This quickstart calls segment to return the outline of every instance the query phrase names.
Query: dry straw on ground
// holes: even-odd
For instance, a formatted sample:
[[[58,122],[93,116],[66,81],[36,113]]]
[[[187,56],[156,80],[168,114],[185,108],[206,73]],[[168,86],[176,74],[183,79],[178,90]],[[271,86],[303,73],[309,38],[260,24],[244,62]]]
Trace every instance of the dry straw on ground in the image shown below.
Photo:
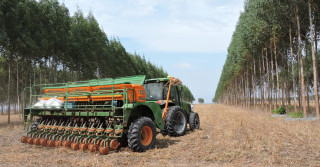
[[[127,148],[123,148],[118,152],[112,152],[108,155],[102,155],[78,151],[74,151],[63,148],[50,148],[19,143],[20,137],[25,134],[21,125],[15,125],[10,127],[0,126],[0,166],[125,166],[140,166],[144,165],[151,166],[320,166],[320,131],[319,122],[285,122],[280,118],[271,118],[270,114],[257,111],[247,111],[242,109],[219,105],[195,105],[195,110],[200,113],[201,125],[201,129],[194,132],[188,131],[186,135],[181,137],[164,137],[160,134],[157,135],[157,142],[155,148],[143,153],[136,153],[132,152]],[[6,119],[0,118],[1,121]]]

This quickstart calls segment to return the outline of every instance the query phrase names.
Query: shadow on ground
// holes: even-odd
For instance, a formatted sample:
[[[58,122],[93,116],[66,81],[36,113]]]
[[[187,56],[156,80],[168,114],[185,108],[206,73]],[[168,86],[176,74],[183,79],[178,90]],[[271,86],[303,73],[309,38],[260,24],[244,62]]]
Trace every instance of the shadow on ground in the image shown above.
[[[161,139],[157,138],[156,143],[156,147],[159,149],[167,148],[171,145],[172,145],[176,144],[180,142],[180,140],[173,139],[171,138],[167,138],[169,139],[165,138]]]

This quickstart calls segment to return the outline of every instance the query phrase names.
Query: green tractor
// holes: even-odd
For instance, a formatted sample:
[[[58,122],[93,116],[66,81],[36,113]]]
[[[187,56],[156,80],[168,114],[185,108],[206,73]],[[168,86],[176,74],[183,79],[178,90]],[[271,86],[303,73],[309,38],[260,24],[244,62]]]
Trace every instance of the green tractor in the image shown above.
[[[188,123],[190,130],[199,129],[200,124],[199,115],[193,111],[192,105],[187,102],[183,102],[181,97],[183,89],[180,81],[172,77],[151,79],[145,79],[145,76],[133,76],[113,79],[107,78],[84,81],[53,84],[34,85],[30,87],[25,88],[23,95],[24,119],[28,135],[21,137],[21,142],[52,147],[66,147],[75,150],[89,150],[92,152],[98,151],[102,154],[106,154],[111,150],[119,149],[120,145],[124,146],[128,145],[133,151],[142,152],[153,147],[156,140],[156,128],[158,128],[163,135],[178,136],[185,135]]]

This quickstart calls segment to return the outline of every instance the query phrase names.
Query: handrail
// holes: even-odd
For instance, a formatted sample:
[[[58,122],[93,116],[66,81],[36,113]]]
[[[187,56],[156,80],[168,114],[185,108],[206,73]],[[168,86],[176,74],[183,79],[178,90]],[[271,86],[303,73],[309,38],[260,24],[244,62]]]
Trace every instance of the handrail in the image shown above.
[[[104,109],[108,109],[110,106],[112,111],[115,111],[116,106],[113,105],[113,101],[115,100],[115,95],[122,95],[122,97],[124,104],[133,103],[135,102],[135,90],[132,88],[126,88],[126,86],[120,89],[115,89],[115,84],[113,80],[112,89],[110,90],[102,90],[90,92],[86,91],[82,92],[69,92],[70,85],[68,84],[65,85],[66,91],[63,93],[45,93],[45,95],[42,91],[42,86],[45,85],[49,85],[47,84],[42,84],[34,85],[30,87],[25,87],[23,93],[23,107],[24,111],[26,108],[26,104],[25,91],[30,88],[30,94],[29,105],[30,113],[32,109],[37,109],[32,107],[33,102],[36,102],[37,97],[49,97],[53,96],[64,97],[65,102],[64,103],[64,107],[60,109],[64,108],[64,112],[69,110],[69,101],[70,103],[69,97],[88,96],[91,102],[91,96],[100,96],[107,95],[105,96],[111,95],[111,105],[102,104],[98,105],[96,104],[92,105],[88,104],[89,105],[83,105],[84,108],[89,107],[108,107]],[[129,95],[128,97],[129,90],[132,90],[132,94],[133,99],[129,102]],[[76,105],[76,109],[82,107],[82,105]],[[127,105],[123,105],[124,109]]]

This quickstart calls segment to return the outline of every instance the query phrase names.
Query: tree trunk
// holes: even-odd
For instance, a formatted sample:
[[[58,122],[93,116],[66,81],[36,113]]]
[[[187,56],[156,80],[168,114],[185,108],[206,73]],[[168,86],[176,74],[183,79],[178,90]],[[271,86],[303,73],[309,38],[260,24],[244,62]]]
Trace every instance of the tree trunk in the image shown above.
[[[8,75],[8,83],[7,98],[8,101],[7,106],[8,121],[8,125],[10,122],[10,109],[11,105],[10,107],[11,101],[10,93],[11,87],[11,77],[12,61],[12,57],[13,56],[9,55],[9,59],[8,62],[9,60],[8,64],[9,62]]]
[[[256,110],[257,109],[256,106],[256,88],[254,78],[256,76],[255,65],[255,60],[253,56],[253,68],[252,83],[253,95],[253,99],[254,109]]]
[[[45,59],[44,68],[45,66],[44,73],[44,78],[43,76],[44,80],[44,84],[46,84],[47,78],[47,67],[46,69],[47,65],[47,59]],[[71,75],[72,77],[72,74]]]
[[[310,107],[310,102],[309,95],[309,91],[308,86],[306,86],[305,90],[306,88],[306,92],[307,100],[306,98],[307,102],[307,109],[311,108]],[[306,85],[308,85],[308,81],[307,84]]]
[[[41,69],[42,67],[42,61],[40,61],[39,66],[39,84],[42,84],[42,73],[41,75],[42,71]]]
[[[264,85],[263,81],[263,77],[264,79],[262,72],[263,74],[262,69],[262,68],[264,65],[263,58],[262,61],[260,61],[261,63],[263,65],[260,65],[260,79],[261,77],[260,81],[260,85],[261,91],[260,89],[261,94],[261,98],[262,110],[264,110],[264,97],[263,90],[264,86],[263,83]],[[260,57],[259,59],[260,60]]]
[[[296,3],[296,15],[297,23],[298,45],[298,55],[300,62],[300,72],[301,78],[300,76],[301,84],[301,91],[302,99],[303,113],[304,117],[307,117],[307,112],[305,95],[305,87],[304,76],[303,65],[303,61],[301,47],[302,39],[301,41],[301,36],[300,31],[301,33],[300,24],[299,11],[298,5]]]
[[[17,97],[17,108],[16,108],[20,114],[20,109],[19,111],[20,107],[19,109],[20,104],[20,100],[19,97],[20,99],[19,92],[19,62],[18,64],[19,60],[17,58],[17,65],[16,78],[17,82],[16,80],[16,87],[17,87],[16,91],[17,95],[16,93]]]
[[[290,90],[290,82],[289,84],[290,76],[289,78],[290,74],[290,70],[289,68],[290,62],[290,58],[287,50],[287,57],[286,68],[287,66],[286,75],[286,79],[287,77],[286,84],[286,95],[287,103],[290,107],[291,103]]]
[[[294,59],[293,48],[292,33],[292,29],[290,25],[289,29],[290,41],[290,52],[291,58],[292,74],[292,79],[293,85],[292,90],[293,90],[294,106],[294,111],[297,112],[297,105],[296,90],[295,76],[294,73]]]
[[[34,85],[36,84],[36,69],[37,65],[34,61],[34,68],[33,73]]]
[[[242,103],[244,109],[246,106],[245,100],[246,94],[246,87],[245,76],[245,72],[242,77],[242,86],[243,84],[242,88],[243,92]]]
[[[271,67],[272,81],[272,96],[273,96],[271,100],[272,102],[273,109],[277,108],[276,107],[274,104],[274,100],[276,100],[275,95],[275,91],[274,93],[275,88],[274,81],[274,73],[273,58],[272,51],[270,52],[271,54]]]
[[[299,75],[298,79],[298,83],[299,83],[297,87],[298,91],[297,89],[298,93],[298,106],[300,110],[301,106],[301,77],[300,64],[299,64],[297,68],[298,68],[298,77]],[[298,63],[300,63],[300,60],[298,56]]]
[[[320,118],[319,109],[319,103],[318,86],[318,57],[315,52],[314,39],[314,31],[312,21],[311,8],[311,4],[310,0],[308,0],[309,16],[310,27],[310,31],[311,35],[310,34],[311,40],[311,45],[313,68],[314,84],[315,102],[316,116],[318,120]]]
[[[250,108],[250,96],[251,92],[250,94],[249,81],[249,69],[247,66],[247,89],[246,87],[247,91],[247,108]]]
[[[266,82],[265,75],[263,75],[264,89],[264,103],[267,107],[266,93],[267,94]],[[263,52],[263,48],[262,50],[262,53],[261,54],[263,62],[263,74],[265,74],[265,64],[267,64],[267,62],[265,63],[264,64],[265,60]],[[264,107],[263,109],[265,112],[266,108],[266,107]]]
[[[277,60],[277,51],[276,38],[274,33],[274,48],[275,64],[276,79],[277,81],[276,80],[277,84],[277,94],[276,103],[276,107],[279,106],[277,105],[279,101],[279,105],[280,103],[280,91],[279,76],[279,72]]]
[[[268,99],[267,100],[269,105],[269,109],[271,112],[272,108],[271,110],[270,94],[270,76],[269,67],[268,52],[268,48],[266,47],[265,57],[266,57],[267,74],[267,81],[268,85],[267,88],[268,92],[267,90],[268,94],[267,97]]]
[[[284,82],[282,85],[281,93],[282,97],[281,95],[281,101],[282,105],[285,105],[285,101],[284,103],[285,97],[285,91],[283,90],[286,90],[286,86]]]

